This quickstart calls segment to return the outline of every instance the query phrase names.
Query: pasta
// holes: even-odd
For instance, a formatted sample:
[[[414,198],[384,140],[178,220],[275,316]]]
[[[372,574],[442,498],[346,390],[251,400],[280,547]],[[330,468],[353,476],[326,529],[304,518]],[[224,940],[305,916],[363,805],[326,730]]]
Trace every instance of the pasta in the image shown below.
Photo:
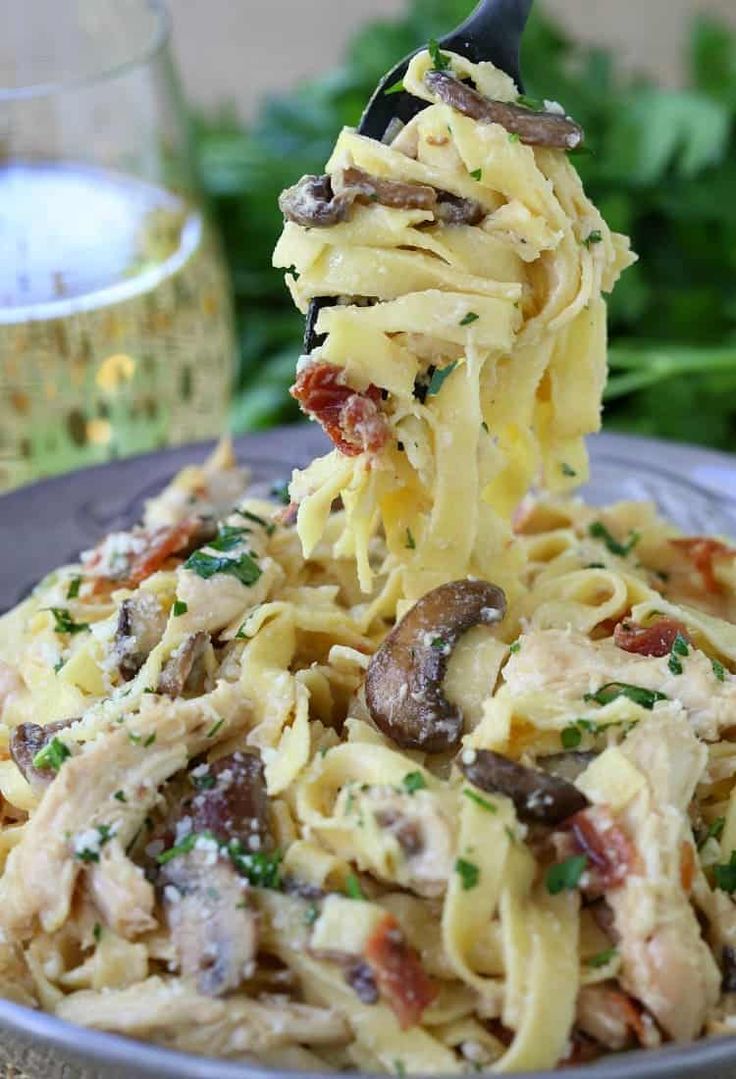
[[[734,1031],[736,911],[736,551],[723,539],[683,536],[645,503],[588,508],[573,492],[588,474],[584,436],[598,427],[605,368],[604,298],[633,257],[587,199],[565,151],[577,138],[575,125],[553,108],[530,117],[506,75],[436,51],[413,59],[405,86],[429,105],[386,144],[343,131],[324,177],[307,178],[282,197],[287,221],[276,254],[299,308],[328,297],[317,324],[323,343],[300,363],[294,393],[331,436],[336,449],[292,478],[289,507],[253,497],[227,442],[204,464],[186,469],[147,507],[141,525],[113,534],[41,582],[30,597],[0,620],[0,993],[77,1023],[191,1052],[313,1072],[342,1069],[403,1074],[509,1073],[577,1063],[623,1049]],[[520,125],[519,132],[462,111],[469,102]]]

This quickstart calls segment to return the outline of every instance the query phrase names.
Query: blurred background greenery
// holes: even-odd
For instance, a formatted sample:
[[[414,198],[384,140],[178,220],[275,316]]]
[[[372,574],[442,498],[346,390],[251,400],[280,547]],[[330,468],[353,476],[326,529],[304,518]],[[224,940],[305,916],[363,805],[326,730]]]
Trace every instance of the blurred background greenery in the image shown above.
[[[696,17],[689,37],[688,87],[668,91],[620,71],[610,50],[579,45],[537,6],[525,36],[523,65],[527,94],[559,100],[585,127],[590,154],[575,159],[588,191],[614,229],[628,233],[641,260],[623,278],[610,304],[611,375],[607,391],[606,427],[736,449],[736,33],[710,17]],[[241,352],[232,424],[238,433],[298,418],[287,392],[301,344],[303,320],[293,309],[280,275],[270,268],[271,252],[282,224],[276,201],[280,190],[305,172],[320,172],[340,126],[355,124],[376,82],[401,56],[460,22],[467,13],[468,0],[410,0],[404,18],[370,23],[353,39],[339,69],[265,102],[254,122],[245,128],[232,111],[196,121],[197,142],[204,185],[223,235],[235,289]]]

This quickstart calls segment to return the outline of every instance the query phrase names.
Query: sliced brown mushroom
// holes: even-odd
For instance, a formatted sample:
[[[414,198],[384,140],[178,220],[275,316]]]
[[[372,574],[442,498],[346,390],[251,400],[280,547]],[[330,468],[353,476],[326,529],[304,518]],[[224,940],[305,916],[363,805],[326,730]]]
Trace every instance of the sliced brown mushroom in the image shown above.
[[[362,960],[348,965],[345,971],[345,979],[347,983],[353,990],[362,1004],[373,1005],[379,1001],[379,993],[374,974],[369,964]]]
[[[162,887],[164,908],[177,952],[182,975],[195,980],[201,993],[211,996],[219,996],[237,987],[249,973],[257,953],[258,935],[257,916],[248,903],[248,881],[237,872],[225,845],[237,841],[241,851],[257,853],[273,848],[269,806],[261,761],[253,754],[235,753],[212,764],[194,769],[192,775],[197,790],[193,796],[184,800],[179,808],[180,822],[188,818],[189,833],[200,837],[192,848],[173,857],[161,867],[159,881]]]
[[[463,751],[458,761],[461,772],[472,785],[485,792],[503,794],[512,800],[519,816],[522,820],[552,825],[557,824],[590,805],[585,796],[572,784],[561,778],[523,765],[492,751],[480,749]]]
[[[425,84],[441,101],[474,120],[486,123],[498,123],[510,133],[518,135],[521,141],[527,144],[569,150],[579,147],[584,138],[584,132],[576,122],[561,113],[533,110],[514,104],[489,99],[472,87],[448,72],[433,70],[425,74]]]
[[[475,225],[480,223],[487,214],[486,209],[479,203],[474,200],[464,198],[440,191],[438,195],[438,200],[435,212],[437,219],[448,225]]]
[[[192,684],[200,673],[201,661],[209,642],[209,636],[202,631],[187,637],[173,652],[162,669],[159,679],[158,688],[158,693],[174,698],[180,697],[188,689],[192,689]]]
[[[48,785],[54,778],[56,773],[53,767],[39,768],[34,764],[34,759],[40,751],[50,744],[58,732],[67,729],[79,720],[75,717],[54,722],[44,726],[28,722],[20,724],[14,729],[10,740],[9,749],[11,757],[26,780],[33,785]]]
[[[342,170],[335,178],[338,193],[349,198],[351,202],[377,202],[389,208],[406,209],[420,209],[433,212],[437,202],[437,192],[430,186],[376,177],[356,167],[350,167]]]
[[[401,747],[436,752],[452,749],[458,744],[463,728],[463,715],[444,695],[442,687],[449,659],[458,640],[471,627],[481,624],[494,625],[504,618],[506,605],[505,596],[497,586],[481,580],[461,580],[440,586],[421,598],[395,627],[372,658],[367,671],[365,687],[367,705],[372,718],[378,727]]]
[[[594,751],[582,751],[555,754],[539,758],[536,762],[537,767],[541,770],[573,784],[578,777],[599,754]]]
[[[329,227],[346,220],[350,210],[351,200],[343,194],[337,195],[333,192],[331,180],[328,175],[316,176],[307,174],[297,184],[285,190],[279,197],[279,207],[285,218],[303,227]]]
[[[155,596],[149,593],[139,592],[138,594],[123,601],[119,610],[114,646],[114,652],[122,679],[128,681],[134,678],[162,637],[167,619],[165,612]]]

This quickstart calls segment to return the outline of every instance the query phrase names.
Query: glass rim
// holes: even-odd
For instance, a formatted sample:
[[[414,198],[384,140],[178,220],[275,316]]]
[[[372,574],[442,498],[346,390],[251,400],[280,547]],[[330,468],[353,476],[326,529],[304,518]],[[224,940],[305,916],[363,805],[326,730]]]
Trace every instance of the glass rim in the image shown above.
[[[5,87],[0,84],[0,104],[52,96],[82,89],[120,78],[131,72],[148,64],[164,51],[169,44],[172,26],[170,13],[164,0],[146,0],[146,5],[153,13],[155,20],[155,27],[145,44],[133,55],[124,60],[93,73],[76,77],[40,82],[18,87]]]

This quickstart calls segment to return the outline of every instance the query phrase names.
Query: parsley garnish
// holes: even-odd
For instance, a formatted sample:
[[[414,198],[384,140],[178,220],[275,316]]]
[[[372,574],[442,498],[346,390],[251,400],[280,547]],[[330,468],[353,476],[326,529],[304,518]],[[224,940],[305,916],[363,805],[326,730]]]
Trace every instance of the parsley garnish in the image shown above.
[[[276,531],[276,524],[268,521],[262,517],[248,510],[238,509],[238,514],[246,519],[263,527],[269,537]]]
[[[716,865],[714,868],[714,877],[717,888],[730,894],[736,891],[736,851],[732,851],[728,863]]]
[[[521,141],[520,133],[516,132],[513,132],[508,134],[508,141],[512,143],[517,143]]]
[[[238,558],[232,559],[208,554],[200,550],[193,553],[184,564],[184,568],[193,572],[204,579],[208,579],[220,573],[235,576],[244,586],[250,586],[256,582],[261,575],[261,569],[250,555],[246,553],[241,554]]]
[[[313,902],[309,904],[304,916],[304,922],[307,926],[311,926],[316,922],[320,914],[319,906]]]
[[[128,732],[129,741],[136,745],[141,744],[142,740],[142,736],[134,732]]]
[[[199,791],[213,789],[216,785],[216,777],[208,772],[203,774],[192,777],[195,788]]]
[[[472,889],[477,886],[480,875],[480,871],[477,865],[462,858],[458,858],[455,863],[455,870],[460,877],[463,890],[467,891]]]
[[[431,649],[438,651],[442,651],[447,647],[447,642],[444,637],[439,636],[431,639]]]
[[[176,599],[173,605],[172,612],[175,617],[183,616],[188,610],[188,606],[186,602]]]
[[[34,767],[40,770],[49,768],[58,773],[65,760],[71,756],[71,750],[57,737],[55,737],[34,755],[32,763]]]
[[[476,312],[470,311],[460,320],[459,325],[464,326],[469,325],[478,320],[480,316]]]
[[[67,592],[67,599],[74,599],[78,597],[82,581],[82,576],[75,576],[70,580]]]
[[[562,462],[560,466],[562,474],[567,477],[576,477],[577,473],[575,469],[571,467],[568,463]]]
[[[413,535],[411,530],[408,526],[406,529],[406,537],[405,548],[411,550],[416,550],[416,543]]]
[[[242,545],[245,541],[244,537],[248,535],[251,530],[237,526],[225,525],[219,525],[218,532],[216,539],[205,545],[211,549],[223,552],[228,552],[238,546]]]
[[[127,803],[127,798],[123,790],[119,790],[115,792],[114,797],[117,800],[122,803]]]
[[[686,639],[678,630],[672,645],[668,663],[668,667],[671,673],[675,675],[681,675],[683,672],[681,657],[685,657],[689,655],[689,647]]]
[[[95,941],[99,943],[101,939],[102,935],[102,927],[100,923],[95,923],[93,930],[93,936]]]
[[[200,835],[197,833],[191,832],[180,842],[157,856],[156,860],[160,865],[164,865],[177,857],[188,853],[192,851]],[[209,834],[204,834],[204,838],[212,838]]]
[[[545,111],[544,101],[522,94],[517,97],[516,104],[526,109],[537,112]]]
[[[449,56],[441,52],[437,39],[431,38],[428,44],[428,49],[433,65],[432,70],[437,71],[443,71],[449,69],[451,65],[451,61]]]
[[[496,805],[481,796],[471,789],[464,788],[462,794],[480,807],[489,812],[495,814],[498,812]]]
[[[512,654],[519,654],[521,647],[521,643],[518,639],[509,645],[509,652]]]
[[[426,782],[421,772],[417,771],[413,771],[405,775],[402,781],[402,785],[408,794],[413,794],[417,791],[426,788]]]
[[[85,863],[99,863],[100,859],[99,850],[111,840],[114,833],[109,825],[101,825],[97,827],[99,839],[98,849],[84,848],[76,852],[76,858]]]
[[[489,427],[486,421],[481,421],[481,426],[485,433],[489,434]]]
[[[594,229],[590,233],[583,241],[584,246],[589,249],[593,245],[602,242],[603,238],[602,234],[600,230]]]
[[[594,969],[598,969],[607,965],[618,955],[618,950],[615,946],[600,952],[590,957],[585,961],[587,966]]]
[[[558,894],[564,890],[572,890],[576,888],[587,866],[587,856],[583,854],[570,857],[564,861],[551,866],[547,871],[545,877],[545,883],[549,894],[554,895]]]
[[[480,181],[482,177],[482,168],[477,168],[479,169],[474,170],[469,173],[470,176],[477,181]]]
[[[404,91],[405,87],[403,78],[393,83],[390,87],[385,88],[383,92],[385,95],[389,95],[399,93]]]
[[[53,669],[55,673],[59,673],[59,672],[64,666],[66,662],[64,658],[60,658],[54,665]]]
[[[589,527],[589,533],[591,537],[602,540],[609,551],[613,554],[622,557],[626,557],[633,549],[639,541],[641,537],[639,533],[635,531],[631,532],[627,541],[624,545],[615,539],[603,522],[599,521],[594,521]]]
[[[698,845],[698,849],[701,849],[710,838],[720,840],[724,830],[726,821],[725,817],[721,816],[714,819],[709,826],[704,836]]]
[[[345,887],[347,896],[352,899],[357,900],[366,899],[358,878],[354,873],[350,873],[346,878]]]
[[[660,692],[629,684],[617,682],[612,682],[606,684],[593,694],[586,693],[583,700],[605,705],[623,696],[646,709],[651,710],[658,701],[667,700],[667,695]]]
[[[577,725],[572,725],[562,730],[560,737],[562,746],[566,750],[571,750],[575,749],[580,745],[582,738],[582,732]]]
[[[75,634],[90,629],[89,623],[76,623],[66,608],[52,607],[48,609],[53,614],[54,622],[54,632],[58,634]]]
[[[208,738],[214,737],[219,731],[225,722],[224,718],[222,718],[213,725],[207,733]]]
[[[280,865],[282,857],[281,853],[277,851],[273,853],[243,851],[240,840],[234,839],[227,846],[227,852],[236,870],[249,881],[250,885],[277,890],[280,886]]]
[[[717,680],[721,682],[725,682],[725,667],[721,662],[713,658],[711,662],[713,672]]]
[[[155,743],[156,739],[156,732],[153,732],[146,740],[143,744],[144,748],[147,748]]]
[[[289,505],[291,501],[288,488],[289,486],[289,481],[283,481],[273,485],[270,490],[270,496],[280,503],[287,506]]]
[[[402,1060],[397,1058],[394,1062],[394,1064],[396,1075],[400,1077],[400,1079],[405,1079],[407,1073],[405,1065]]]

